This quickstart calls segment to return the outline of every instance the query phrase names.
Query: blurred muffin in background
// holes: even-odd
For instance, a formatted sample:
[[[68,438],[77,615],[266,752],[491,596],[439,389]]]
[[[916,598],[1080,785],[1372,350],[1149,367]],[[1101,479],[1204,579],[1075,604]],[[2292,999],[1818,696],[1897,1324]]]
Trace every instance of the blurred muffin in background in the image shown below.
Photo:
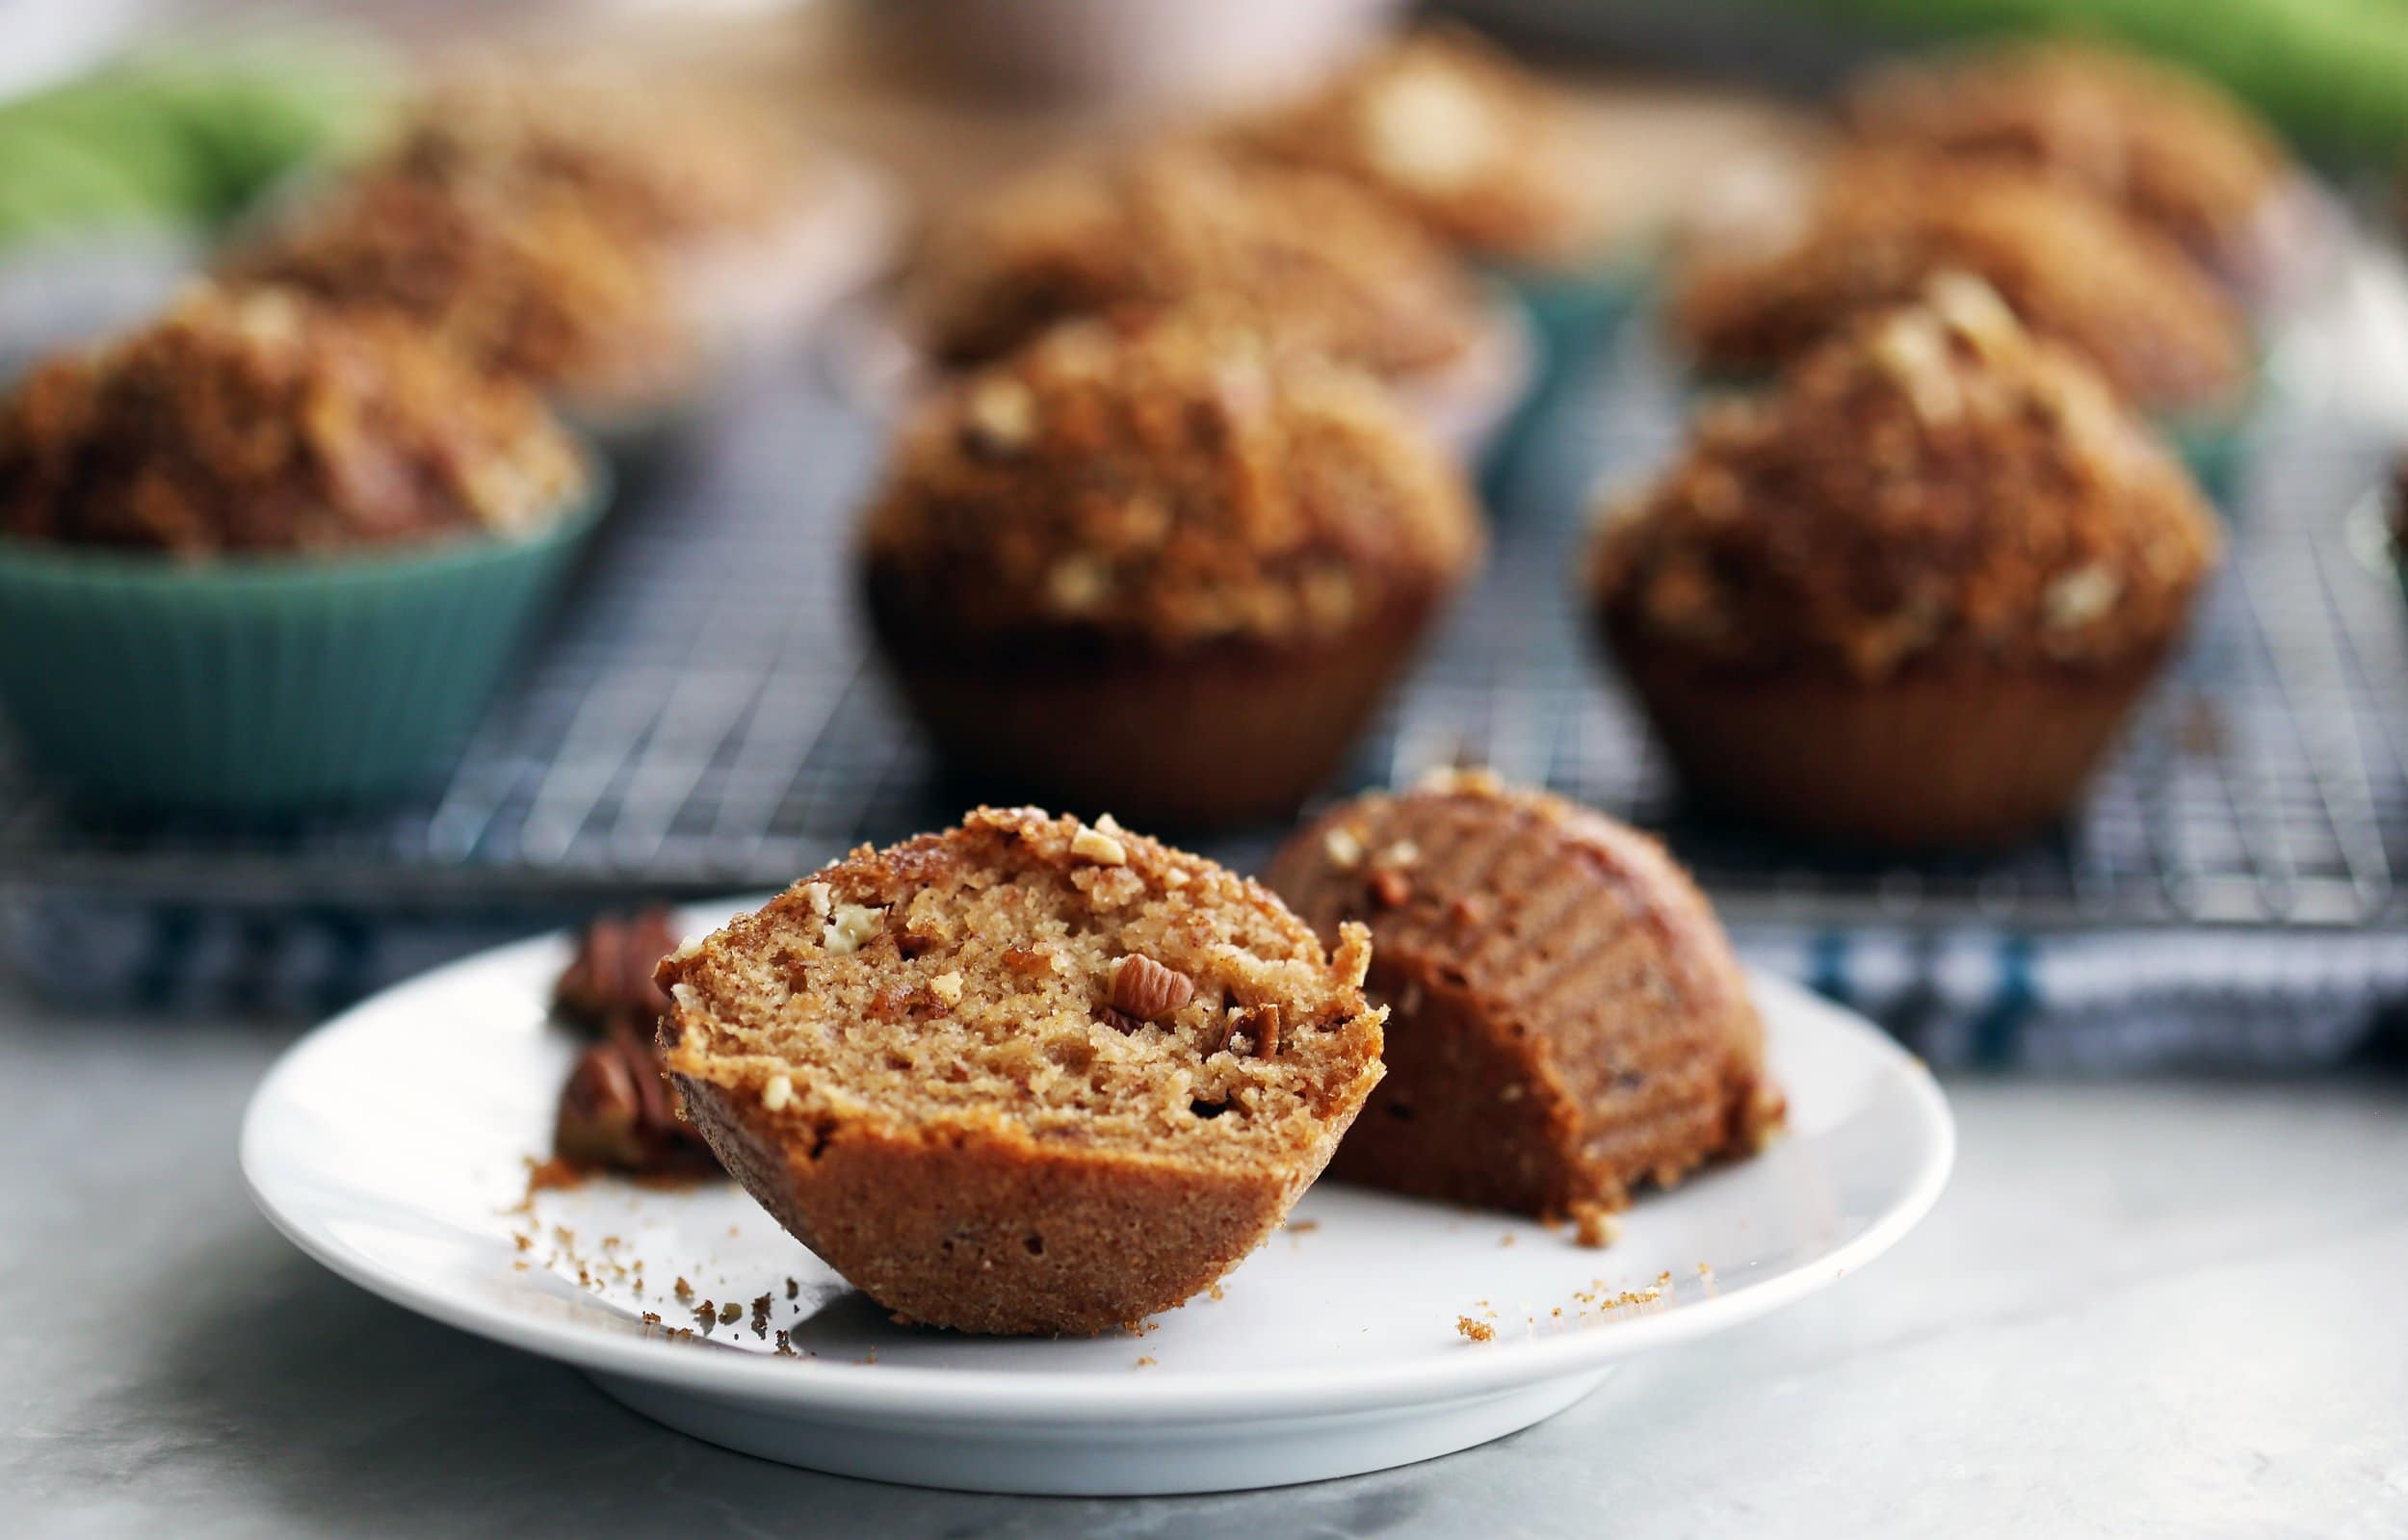
[[[1179,142],[1121,153],[1065,158],[1029,171],[934,229],[911,274],[906,302],[923,346],[945,365],[971,365],[997,359],[1058,321],[1073,317],[1144,315],[1205,297],[1244,311],[1266,331],[1394,379],[1439,371],[1466,356],[1481,324],[1478,295],[1442,247],[1375,196],[1340,177],[1231,157],[1199,144]]]
[[[604,490],[601,471],[523,383],[480,372],[401,318],[338,309],[284,291],[198,288],[138,332],[41,366],[0,405],[0,702],[34,762],[74,791],[112,801],[275,814],[406,790],[464,737],[594,521]]]
[[[908,421],[865,524],[860,551],[873,627],[906,698],[951,764],[1010,792],[1189,827],[1284,815],[1325,779],[1479,555],[1480,524],[1459,471],[1424,437],[1376,380],[1324,358],[1274,348],[1226,315],[1184,311],[1140,324],[1073,323],[999,365],[950,383]]]
[[[1549,85],[1467,30],[1445,28],[1411,33],[1344,67],[1312,92],[1232,124],[1228,141],[1243,150],[1347,176],[1411,215],[1440,239],[1473,256],[1544,266],[1565,258],[1577,226],[1563,109]]]
[[[406,317],[483,368],[534,384],[580,420],[598,427],[665,410],[689,391],[697,363],[651,257],[567,196],[483,180],[442,181],[369,169],[312,191],[226,254],[221,269],[230,280],[288,285],[342,306]]]
[[[1603,634],[1688,786],[1710,800],[1801,833],[1894,846],[1994,846],[2038,830],[2067,809],[2184,628],[2194,593],[2218,559],[2217,529],[2186,474],[2077,353],[2027,331],[1991,289],[1970,275],[1942,274],[1916,304],[1863,316],[1798,362],[1771,394],[1709,408],[1677,465],[1649,490],[1608,510],[1593,550],[1591,591]]]
[[[420,543],[475,535],[519,535],[556,514],[586,481],[582,455],[531,393],[510,381],[477,377],[411,327],[391,318],[339,314],[289,292],[196,287],[146,327],[92,350],[58,356],[35,371],[0,407],[0,533],[21,539],[167,552],[185,558],[257,552],[323,552]]]
[[[1912,300],[1939,273],[1958,270],[1981,278],[2028,328],[2083,353],[2131,402],[2157,415],[2177,418],[2224,417],[2238,412],[2251,384],[2251,345],[2244,319],[2230,300],[2171,242],[2080,190],[2020,170],[1893,151],[1844,154],[1828,167],[1794,228],[1772,232],[1755,248],[1721,246],[1692,254],[1678,278],[1671,325],[1699,366],[1710,373],[1745,377],[1776,369],[1870,312]]]
[[[1981,47],[1900,63],[1867,74],[1848,91],[1844,110],[1849,128],[1871,142],[1916,146],[1947,156],[2009,163],[2057,175],[2118,206],[2175,240],[2217,276],[2247,293],[2264,295],[2304,259],[2301,198],[2307,183],[2273,132],[2236,99],[2205,79],[2170,65],[2095,43],[2055,40]]]

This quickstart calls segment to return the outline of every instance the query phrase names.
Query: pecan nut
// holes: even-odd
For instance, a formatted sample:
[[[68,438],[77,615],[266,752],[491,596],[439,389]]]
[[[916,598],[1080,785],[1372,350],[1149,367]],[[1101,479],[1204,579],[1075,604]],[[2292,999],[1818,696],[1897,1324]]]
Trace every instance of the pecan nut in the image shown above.
[[[1189,975],[1170,968],[1141,953],[1133,953],[1118,959],[1111,981],[1111,1005],[1114,1008],[1140,1021],[1157,1021],[1172,1014],[1187,1004],[1194,993],[1194,981]]]
[[[582,1053],[561,1092],[554,1131],[554,1155],[574,1163],[641,1174],[675,1174],[713,1170],[717,1162],[694,1128],[678,1114],[675,1099],[650,1044],[626,1031],[616,1031]]]
[[[555,985],[554,1007],[563,1018],[600,1036],[623,1030],[646,1035],[670,1004],[653,980],[654,969],[681,941],[668,911],[656,907],[629,915],[602,915],[593,920],[580,937],[576,953]]]

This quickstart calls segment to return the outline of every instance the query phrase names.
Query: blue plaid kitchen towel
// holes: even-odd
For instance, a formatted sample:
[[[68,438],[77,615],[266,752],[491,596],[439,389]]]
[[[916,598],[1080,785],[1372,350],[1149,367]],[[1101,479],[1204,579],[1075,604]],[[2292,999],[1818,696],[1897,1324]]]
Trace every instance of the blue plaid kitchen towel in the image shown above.
[[[2337,1064],[2408,1025],[2408,945],[2397,934],[2096,930],[2027,936],[1976,927],[1955,930],[1811,929],[1749,925],[1734,931],[1739,950],[1755,966],[1800,982],[1878,1021],[1932,1064],[2101,1075],[2174,1069],[2302,1070]],[[73,1010],[196,1015],[235,1013],[310,1020],[392,982],[474,951],[576,922],[574,912],[520,910],[367,917],[340,909],[243,910],[54,900],[8,911],[10,955],[48,1002]]]

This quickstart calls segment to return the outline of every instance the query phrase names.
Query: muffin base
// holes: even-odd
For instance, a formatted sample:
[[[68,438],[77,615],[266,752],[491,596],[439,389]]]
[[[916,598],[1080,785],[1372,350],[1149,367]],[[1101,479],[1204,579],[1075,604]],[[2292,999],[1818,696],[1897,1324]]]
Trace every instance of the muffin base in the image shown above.
[[[1438,604],[1434,597],[1398,603],[1332,640],[1289,647],[1223,640],[1184,653],[1139,651],[1116,655],[1107,639],[1060,634],[978,641],[943,637],[880,599],[874,585],[869,608],[892,674],[948,766],[972,790],[1180,828],[1270,820],[1290,813],[1334,773],[1366,720],[1408,661]]]
[[[785,1228],[848,1280],[905,1321],[988,1334],[1088,1335],[1130,1326],[1203,1292],[1269,1237],[1324,1163],[1351,1116],[1334,1120],[1316,1157],[1292,1167],[1218,1171],[1095,1150],[1042,1146],[1010,1128],[891,1130],[859,1123],[820,1129],[766,1110],[756,1098],[692,1076],[671,1075],[692,1119],[730,1174]]]
[[[1808,837],[1904,848],[1993,848],[2014,844],[2050,826],[2070,808],[2159,668],[2163,648],[2111,666],[2088,669],[1974,666],[1920,671],[1873,684],[1802,671],[1741,677],[1655,656],[1644,646],[1620,646],[1621,666],[1688,791],[1718,808]]]

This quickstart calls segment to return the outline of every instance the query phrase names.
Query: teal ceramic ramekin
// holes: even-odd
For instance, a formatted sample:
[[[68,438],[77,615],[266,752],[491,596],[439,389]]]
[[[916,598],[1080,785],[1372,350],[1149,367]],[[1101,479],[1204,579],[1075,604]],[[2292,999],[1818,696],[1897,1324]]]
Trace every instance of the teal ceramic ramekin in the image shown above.
[[[0,711],[34,766],[72,795],[115,805],[261,816],[379,799],[413,788],[465,740],[607,506],[611,483],[598,457],[589,455],[588,488],[541,531],[514,539],[464,539],[424,549],[321,556],[238,556],[192,562],[162,555],[0,540]]]

